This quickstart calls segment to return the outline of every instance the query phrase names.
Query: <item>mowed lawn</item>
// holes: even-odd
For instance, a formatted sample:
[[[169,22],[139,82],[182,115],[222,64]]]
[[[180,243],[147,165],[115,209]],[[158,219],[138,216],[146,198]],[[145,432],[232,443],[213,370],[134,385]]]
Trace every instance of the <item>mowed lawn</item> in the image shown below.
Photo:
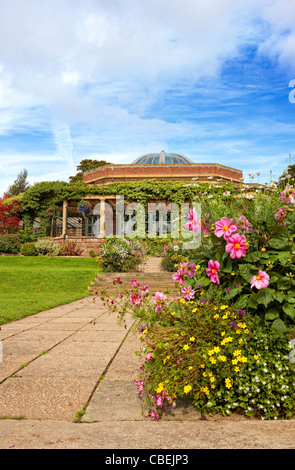
[[[90,294],[88,288],[100,270],[95,258],[34,257],[0,256],[0,325],[12,321],[17,320],[32,314],[77,300]]]

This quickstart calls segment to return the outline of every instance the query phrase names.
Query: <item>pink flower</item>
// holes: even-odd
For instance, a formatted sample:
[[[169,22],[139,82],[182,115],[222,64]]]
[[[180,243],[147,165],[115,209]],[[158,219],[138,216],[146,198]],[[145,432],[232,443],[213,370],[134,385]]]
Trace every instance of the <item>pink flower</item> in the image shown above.
[[[241,215],[239,218],[239,225],[242,227],[240,228],[244,230],[248,233],[250,229],[252,226],[250,222],[248,220],[244,215]]]
[[[131,283],[131,286],[134,287],[138,286],[139,285],[138,281],[134,279],[130,279]]]
[[[220,267],[220,265],[218,261],[216,261],[210,260],[208,263],[208,267],[206,270],[207,275],[210,276],[210,281],[219,285],[220,283],[219,279],[218,274],[217,274]]]
[[[165,245],[164,244],[163,251],[166,252],[168,247]]]
[[[133,250],[131,250],[131,254],[134,255],[135,253],[135,251]]]
[[[155,397],[156,399],[156,406],[160,408],[162,407],[163,403],[163,399],[162,395],[161,395],[157,393]]]
[[[146,362],[148,360],[152,360],[153,359],[152,356],[152,351],[149,351],[146,356],[145,358]]]
[[[105,260],[101,259],[101,263],[105,262],[103,261]]]
[[[244,235],[234,234],[231,237],[227,238],[227,244],[225,248],[226,252],[230,253],[230,256],[232,259],[237,258],[241,258],[242,256],[246,256],[246,250],[247,248],[245,244],[246,243],[246,239]]]
[[[118,294],[118,297],[121,301],[123,298],[124,297],[120,294]]]
[[[286,225],[286,221],[285,220],[287,216],[287,211],[285,207],[283,206],[282,206],[275,215],[275,218],[278,224],[281,225]]]
[[[221,220],[216,222],[215,224],[216,228],[214,232],[216,236],[220,238],[223,236],[226,240],[234,231],[238,230],[236,226],[232,224],[233,219],[227,219],[227,218],[223,216]]]
[[[193,291],[191,286],[184,286],[181,290],[183,294],[183,298],[187,298],[185,299],[190,300],[194,299],[195,295],[195,291],[194,290]]]
[[[251,288],[255,287],[258,289],[260,289],[268,287],[269,283],[269,276],[266,272],[262,271],[260,271],[259,270],[258,275],[253,276],[251,280]]]
[[[165,305],[166,303],[167,297],[168,296],[160,292],[156,292],[154,297],[153,300],[153,301],[156,306],[155,312],[160,312]]]
[[[129,297],[129,301],[133,303],[132,304],[137,306],[141,304],[142,302],[142,297],[138,294],[133,294]]]
[[[193,232],[197,232],[200,233],[201,229],[200,219],[198,214],[195,210],[195,208],[191,209],[190,208],[189,217],[189,222],[183,226],[186,228],[187,228]]]
[[[124,260],[121,260],[121,263],[124,263]]]
[[[184,284],[184,278],[182,277],[185,275],[178,272],[172,275],[172,277],[173,281],[180,284]]]
[[[157,412],[154,410],[152,410],[150,414],[152,420],[159,420],[159,416]]]
[[[280,198],[284,204],[290,204],[295,202],[295,190],[292,188],[286,188],[285,190],[281,192],[281,194]]]

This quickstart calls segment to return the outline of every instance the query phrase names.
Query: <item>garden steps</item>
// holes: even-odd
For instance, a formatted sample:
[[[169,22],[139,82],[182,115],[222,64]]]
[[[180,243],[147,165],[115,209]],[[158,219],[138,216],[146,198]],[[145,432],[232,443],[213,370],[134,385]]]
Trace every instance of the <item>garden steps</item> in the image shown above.
[[[159,291],[164,291],[168,290],[172,293],[176,293],[177,289],[175,283],[172,279],[172,273],[163,271],[161,265],[162,258],[152,257],[148,257],[140,268],[140,271],[124,273],[119,272],[107,273],[98,273],[94,282],[93,281],[88,289],[92,292],[97,293],[102,290],[106,289],[110,292],[115,292],[124,288],[129,288],[131,285],[130,279],[136,279],[140,285],[149,285],[149,292],[153,293]],[[122,284],[114,284],[113,280],[120,277],[123,282]]]

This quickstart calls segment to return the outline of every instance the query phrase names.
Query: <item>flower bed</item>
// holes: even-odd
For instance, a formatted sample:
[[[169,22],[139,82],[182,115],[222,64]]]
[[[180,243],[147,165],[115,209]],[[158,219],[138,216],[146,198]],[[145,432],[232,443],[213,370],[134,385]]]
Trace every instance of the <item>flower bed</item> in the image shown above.
[[[206,215],[201,218],[191,210],[189,221],[191,232],[203,231],[203,242],[201,247],[191,253],[190,260],[180,263],[173,278],[178,286],[178,295],[174,297],[167,292],[157,292],[153,297],[148,291],[148,286],[140,286],[135,278],[127,291],[122,291],[110,301],[113,307],[120,310],[122,318],[127,310],[132,312],[144,346],[138,353],[144,357],[140,376],[134,381],[139,393],[144,396],[147,409],[152,420],[160,419],[165,410],[176,407],[178,398],[188,396],[201,413],[218,414],[229,416],[234,412],[248,417],[252,416],[263,419],[280,419],[293,418],[295,414],[294,387],[294,365],[295,269],[293,262],[294,251],[295,219],[293,207],[295,191],[288,187],[282,194],[259,195],[253,200],[240,199],[227,206],[206,204]],[[116,306],[117,299],[121,302]]]
[[[102,267],[103,271],[110,272],[123,272],[136,271],[144,259],[144,253],[139,242],[117,238],[109,238],[99,249],[99,255],[97,259],[98,264]]]

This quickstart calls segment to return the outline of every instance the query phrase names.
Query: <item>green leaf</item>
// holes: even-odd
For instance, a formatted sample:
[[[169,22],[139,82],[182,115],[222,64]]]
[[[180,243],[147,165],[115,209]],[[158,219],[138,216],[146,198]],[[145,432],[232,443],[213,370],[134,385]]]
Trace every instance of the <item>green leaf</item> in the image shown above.
[[[227,273],[231,273],[233,269],[232,266],[232,259],[230,258],[228,258],[225,264],[222,269],[222,271]]]
[[[247,304],[248,304],[249,294],[243,294],[235,303],[233,307],[235,308],[233,309],[242,309],[246,308]]]
[[[197,285],[201,284],[203,286],[208,286],[210,283],[211,282],[209,278],[202,277],[202,278],[197,279],[196,281]]]
[[[265,316],[265,320],[269,321],[270,320],[276,320],[274,319],[279,318],[279,314],[278,310],[274,307],[272,307],[266,312]]]
[[[274,291],[273,294],[273,299],[281,303],[285,300],[285,294],[282,292],[278,292]]]
[[[283,310],[286,314],[287,315],[291,318],[294,318],[295,316],[295,308],[287,302],[283,304],[282,308]]]
[[[269,241],[269,246],[277,250],[281,250],[287,247],[288,242],[286,238],[287,237],[272,237]]]
[[[273,299],[273,289],[267,288],[265,289],[260,289],[256,295],[256,298],[257,304],[262,304],[266,307]]]
[[[248,264],[243,264],[239,265],[239,270],[240,274],[244,280],[245,278],[245,280],[250,283],[253,275],[253,273],[251,273],[251,269],[254,273],[254,271],[257,271],[257,269],[255,266]]]
[[[290,252],[286,251],[285,251],[278,253],[278,258],[281,263],[284,264],[286,263],[288,259],[291,259],[291,256]]]
[[[260,259],[256,252],[250,252],[252,253],[248,253],[244,258],[245,261],[248,262],[255,262],[259,260]]]
[[[238,288],[234,288],[230,290],[227,295],[228,295],[229,298],[233,298],[234,297],[239,293],[240,289]]]
[[[258,304],[257,299],[257,295],[258,294],[254,293],[250,296],[248,303],[248,307],[251,308],[256,308]]]
[[[274,320],[271,326],[271,328],[277,332],[282,333],[284,333],[285,332],[287,328],[285,324],[280,318]]]

